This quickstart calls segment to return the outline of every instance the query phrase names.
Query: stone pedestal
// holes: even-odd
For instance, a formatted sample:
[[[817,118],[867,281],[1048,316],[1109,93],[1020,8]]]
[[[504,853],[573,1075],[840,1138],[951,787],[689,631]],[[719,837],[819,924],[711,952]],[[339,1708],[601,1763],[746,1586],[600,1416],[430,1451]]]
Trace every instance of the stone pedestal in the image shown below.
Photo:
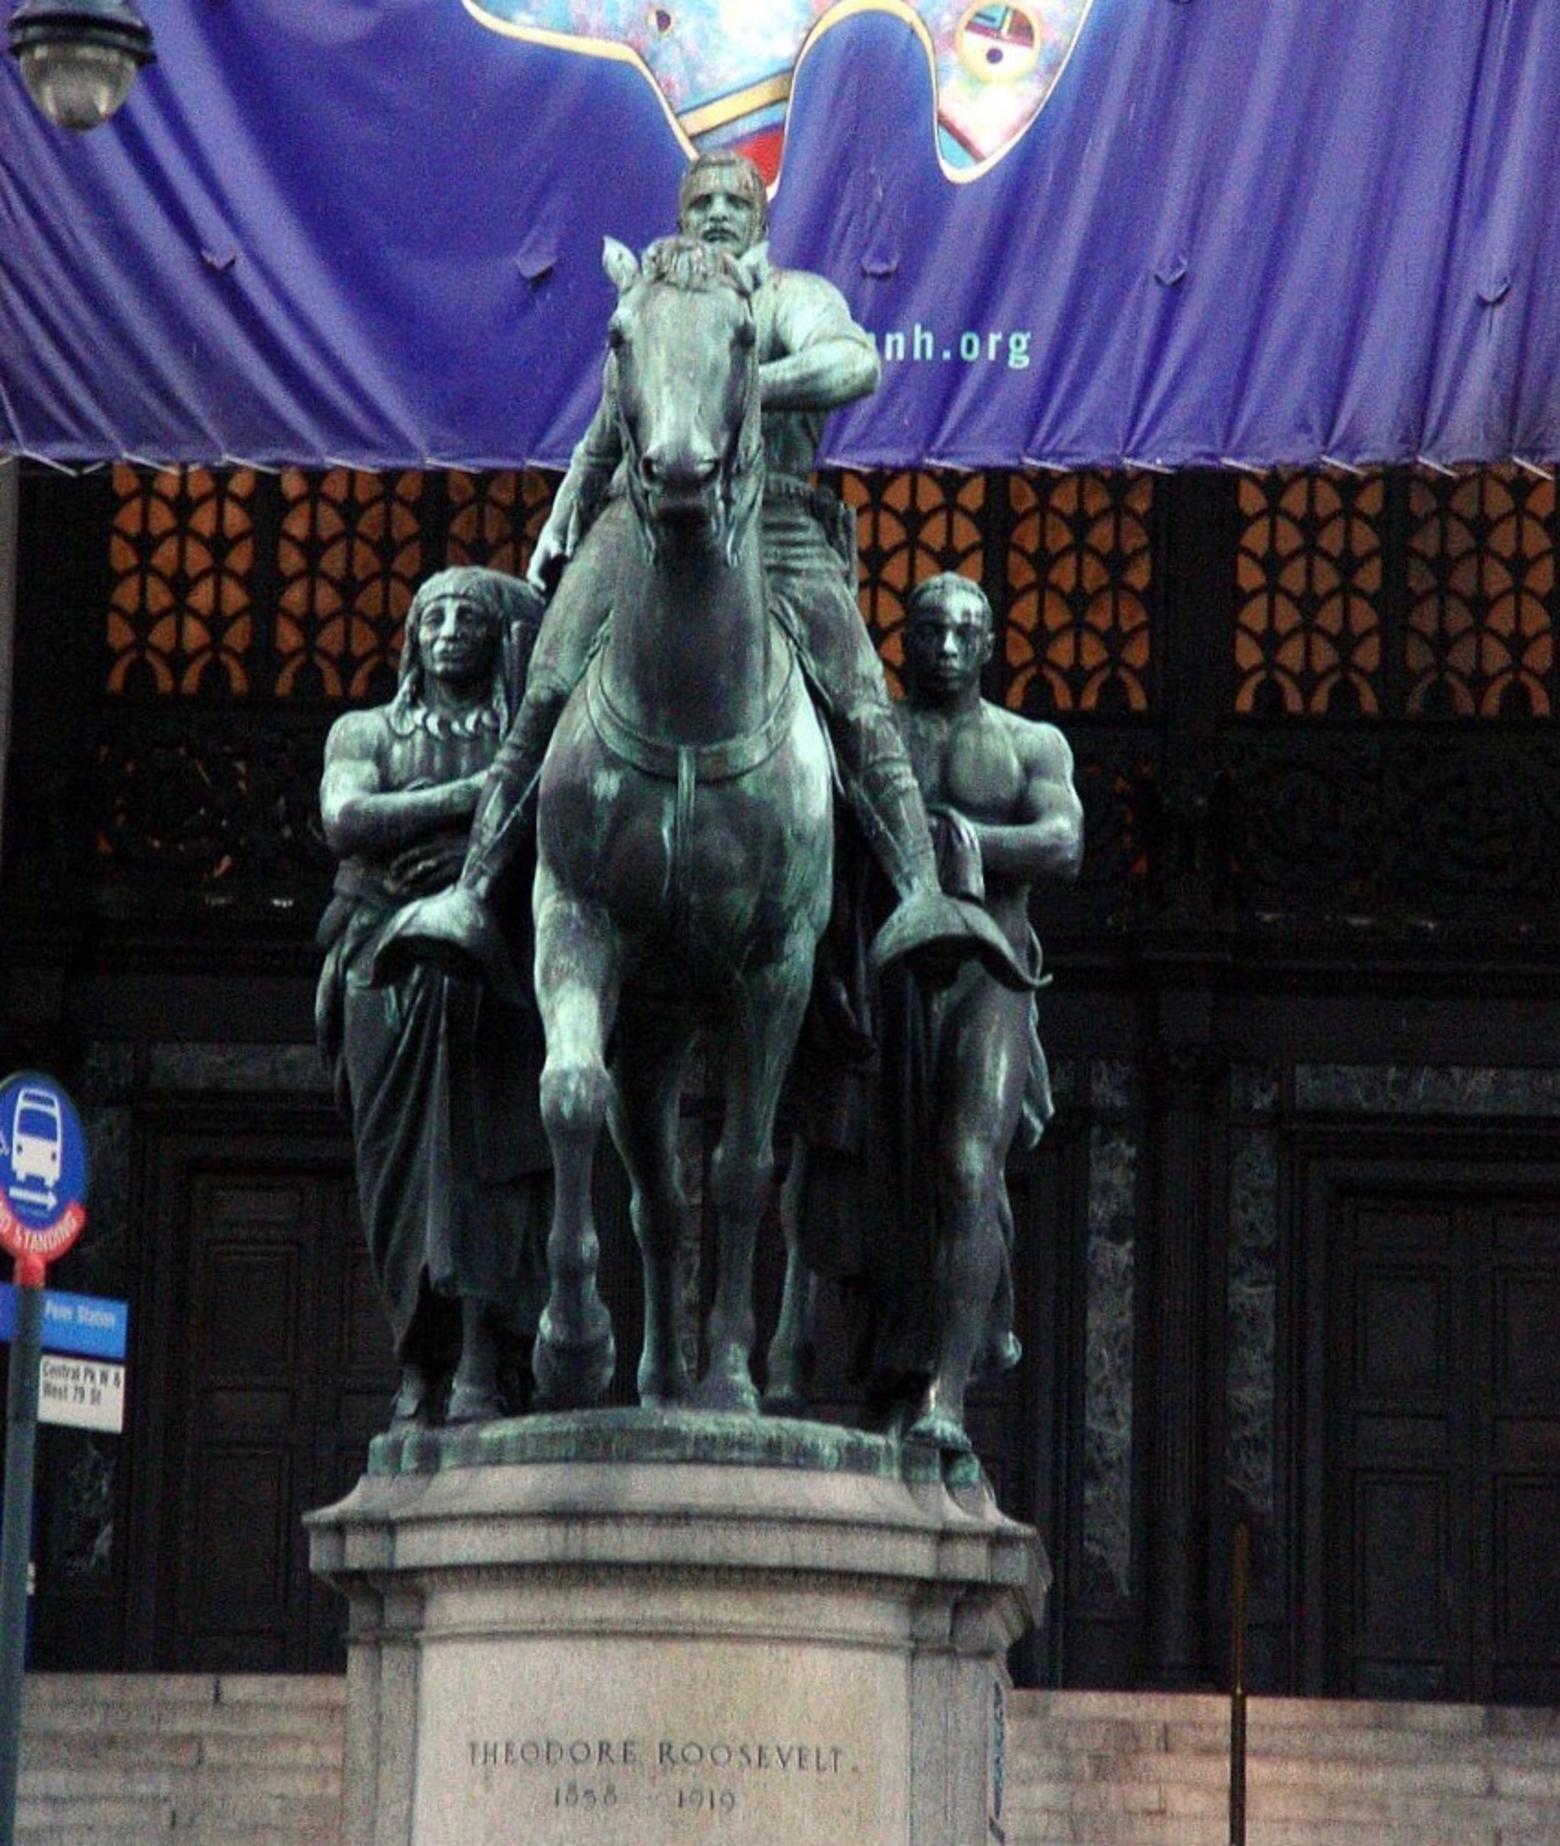
[[[375,1442],[368,1472],[345,1501],[309,1517],[312,1565],[350,1600],[345,1846],[957,1846],[1001,1842],[1005,1650],[1037,1616],[1050,1574],[1038,1536],[1000,1514],[982,1484],[945,1485],[935,1455],[822,1424],[612,1410]]]

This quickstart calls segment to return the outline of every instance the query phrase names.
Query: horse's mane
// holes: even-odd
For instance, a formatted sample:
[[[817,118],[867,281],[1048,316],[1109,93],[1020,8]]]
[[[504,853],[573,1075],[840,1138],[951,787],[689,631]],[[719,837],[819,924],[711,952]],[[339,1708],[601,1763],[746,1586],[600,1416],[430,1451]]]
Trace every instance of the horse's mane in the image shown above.
[[[662,283],[687,292],[702,293],[728,287],[746,299],[752,292],[752,282],[731,256],[696,239],[674,234],[655,241],[644,252],[641,261],[641,279],[647,283]]]

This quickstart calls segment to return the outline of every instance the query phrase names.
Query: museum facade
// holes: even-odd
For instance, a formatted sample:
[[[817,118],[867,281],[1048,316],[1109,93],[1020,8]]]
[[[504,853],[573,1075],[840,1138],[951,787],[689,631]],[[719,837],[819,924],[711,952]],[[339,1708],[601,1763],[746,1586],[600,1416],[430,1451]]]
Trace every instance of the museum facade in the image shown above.
[[[1560,957],[1560,675],[1554,483],[1510,465],[1473,470],[844,474],[837,481],[857,516],[861,612],[896,680],[908,590],[941,569],[979,577],[998,614],[988,696],[1061,727],[1076,753],[1088,845],[1079,884],[1037,896],[1033,916],[1056,980],[1040,1001],[1058,1111],[1040,1146],[1010,1169],[1022,1365],[979,1394],[971,1426],[1003,1507],[1040,1527],[1056,1572],[1046,1624],[1015,1662],[1024,1683],[1084,1687],[1222,1683],[1235,1530],[1251,1531],[1253,1690],[1560,1704],[1560,1151],[1560,1051],[1552,1003]],[[321,1671],[341,1664],[343,1607],[308,1575],[300,1514],[343,1493],[386,1416],[394,1370],[355,1215],[350,1146],[313,1048],[314,930],[331,882],[316,806],[324,732],[343,709],[387,697],[413,589],[447,561],[524,570],[556,477],[519,473],[107,469],[78,479],[23,462],[4,861],[5,1066],[50,1069],[78,1096],[93,1139],[92,1229],[51,1281],[131,1302],[128,1416],[123,1437],[50,1429],[42,1438],[33,1663],[38,1669]],[[598,1173],[608,1294],[631,1325],[639,1286],[622,1180],[611,1160]],[[714,1126],[696,1087],[684,1100],[685,1167],[697,1197]],[[768,1318],[777,1306],[782,1254],[772,1225],[760,1278]],[[823,1413],[841,1414],[839,1352],[825,1355]],[[621,1339],[617,1401],[631,1401],[633,1334]],[[689,1309],[711,1268],[689,1249]]]

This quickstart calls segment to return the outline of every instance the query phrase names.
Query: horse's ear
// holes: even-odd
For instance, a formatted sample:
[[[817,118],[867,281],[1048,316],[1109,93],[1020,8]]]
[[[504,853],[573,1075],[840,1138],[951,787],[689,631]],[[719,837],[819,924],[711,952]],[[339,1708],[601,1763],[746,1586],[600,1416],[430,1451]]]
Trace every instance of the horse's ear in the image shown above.
[[[769,274],[769,246],[767,238],[753,245],[738,261],[737,265],[751,291],[755,291],[766,281]]]
[[[603,241],[603,268],[621,296],[638,278],[640,272],[637,258],[626,245],[607,235]]]

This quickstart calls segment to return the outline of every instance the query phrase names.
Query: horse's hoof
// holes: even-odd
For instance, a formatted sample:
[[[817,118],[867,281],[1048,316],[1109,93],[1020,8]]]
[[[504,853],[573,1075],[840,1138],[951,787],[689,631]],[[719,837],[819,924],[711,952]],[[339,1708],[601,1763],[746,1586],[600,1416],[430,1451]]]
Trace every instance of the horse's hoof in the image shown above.
[[[532,1368],[535,1382],[534,1405],[537,1410],[558,1411],[593,1408],[600,1404],[611,1384],[616,1364],[615,1341],[609,1325],[596,1339],[571,1343],[558,1339],[550,1330],[548,1316],[544,1313],[533,1351]]]
[[[398,1389],[392,1403],[388,1432],[393,1435],[404,1435],[429,1427],[433,1420],[432,1390],[426,1375],[416,1367],[409,1366],[403,1369]]]
[[[693,1403],[702,1410],[757,1416],[760,1412],[759,1393],[744,1369],[741,1373],[711,1370],[699,1384],[693,1395]]]
[[[761,1402],[762,1413],[767,1416],[794,1418],[806,1418],[811,1410],[810,1399],[801,1388],[786,1384],[771,1387],[764,1392]]]
[[[920,1417],[904,1432],[903,1440],[907,1443],[935,1447],[941,1451],[954,1454],[973,1454],[973,1444],[959,1421],[945,1413],[935,1412]]]
[[[461,1383],[458,1379],[453,1386],[445,1420],[448,1425],[470,1425],[494,1420],[506,1414],[506,1407],[499,1393],[491,1386]]]
[[[650,1369],[641,1368],[638,1378],[639,1401],[642,1407],[650,1409],[672,1409],[688,1403],[690,1396],[690,1381],[685,1367],[680,1364],[671,1367]]]

